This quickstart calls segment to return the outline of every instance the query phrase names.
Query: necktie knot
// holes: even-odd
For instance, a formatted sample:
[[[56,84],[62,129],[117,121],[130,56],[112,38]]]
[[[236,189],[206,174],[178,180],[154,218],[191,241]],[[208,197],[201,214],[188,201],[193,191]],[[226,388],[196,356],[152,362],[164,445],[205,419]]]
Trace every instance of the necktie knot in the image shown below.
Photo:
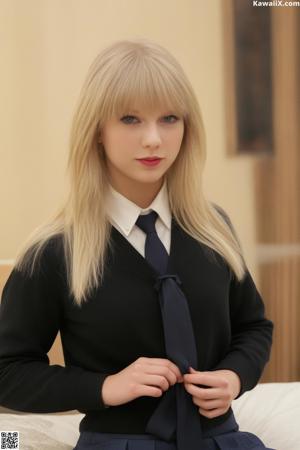
[[[154,287],[158,292],[161,290],[161,286],[167,278],[168,279],[174,279],[174,281],[176,281],[178,285],[181,285],[182,283],[178,275],[176,274],[164,274],[159,276],[158,276],[155,284]]]
[[[155,225],[156,220],[158,216],[157,212],[155,211],[151,211],[150,213],[143,215],[139,215],[139,216],[135,224],[147,234],[151,233],[152,232],[156,232]]]

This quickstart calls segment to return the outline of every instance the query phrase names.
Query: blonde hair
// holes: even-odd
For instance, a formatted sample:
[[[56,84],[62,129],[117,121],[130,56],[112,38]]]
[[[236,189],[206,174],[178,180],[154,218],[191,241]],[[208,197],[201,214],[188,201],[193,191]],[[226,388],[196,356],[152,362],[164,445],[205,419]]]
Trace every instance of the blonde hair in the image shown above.
[[[202,174],[206,159],[205,136],[201,114],[195,93],[180,64],[165,48],[147,39],[136,39],[116,41],[100,52],[90,67],[81,91],[71,126],[67,171],[69,178],[69,191],[56,215],[34,230],[20,249],[15,264],[16,269],[21,270],[29,268],[32,275],[39,254],[50,239],[58,235],[62,235],[67,278],[69,290],[78,305],[87,300],[91,290],[102,283],[107,249],[110,245],[111,227],[105,208],[105,197],[108,186],[104,150],[98,142],[102,125],[113,116],[125,113],[127,109],[137,104],[143,108],[169,108],[184,118],[184,135],[178,156],[165,175],[172,215],[183,230],[195,239],[221,255],[239,280],[244,276],[246,269],[241,247],[228,216],[222,209],[205,198],[202,187]]]

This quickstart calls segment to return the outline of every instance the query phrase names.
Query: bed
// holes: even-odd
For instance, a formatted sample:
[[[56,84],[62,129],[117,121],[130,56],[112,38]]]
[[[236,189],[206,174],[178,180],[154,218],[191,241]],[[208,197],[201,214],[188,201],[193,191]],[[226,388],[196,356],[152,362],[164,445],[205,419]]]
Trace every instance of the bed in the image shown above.
[[[252,432],[262,439],[266,446],[279,450],[300,450],[300,382],[289,382],[285,383],[260,383],[253,389],[244,393],[243,396],[233,402],[232,406],[241,431],[247,431]],[[19,431],[19,450],[72,450],[75,446],[79,436],[79,424],[84,415],[76,411],[51,414],[37,414],[21,413],[0,407],[0,431]]]

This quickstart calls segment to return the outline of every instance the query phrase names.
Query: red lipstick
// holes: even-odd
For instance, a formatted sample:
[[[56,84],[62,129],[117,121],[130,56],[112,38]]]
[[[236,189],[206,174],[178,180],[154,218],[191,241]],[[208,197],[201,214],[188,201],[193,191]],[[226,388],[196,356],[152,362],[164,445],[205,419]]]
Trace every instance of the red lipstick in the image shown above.
[[[162,159],[163,158],[153,157],[150,157],[146,158],[138,159],[138,161],[147,166],[155,166],[159,164]]]

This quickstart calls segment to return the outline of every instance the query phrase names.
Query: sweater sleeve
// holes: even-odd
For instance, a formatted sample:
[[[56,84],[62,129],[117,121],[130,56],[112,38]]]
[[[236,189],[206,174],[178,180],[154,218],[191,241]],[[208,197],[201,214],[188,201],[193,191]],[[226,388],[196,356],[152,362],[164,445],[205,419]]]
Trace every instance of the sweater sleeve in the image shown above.
[[[61,274],[58,263],[54,258],[53,246],[47,244],[42,254],[39,267],[32,276],[20,271],[13,269],[3,289],[0,307],[0,405],[15,410],[36,413],[51,413],[72,410],[100,410],[105,408],[101,395],[102,385],[108,374],[89,371],[77,366],[71,366],[49,365],[49,359],[47,354],[51,348],[63,321],[63,309],[61,295]]]
[[[246,273],[243,280],[239,281],[234,277],[231,283],[230,290],[230,303],[231,331],[232,335],[230,349],[221,361],[215,366],[213,370],[226,369],[232,370],[239,375],[241,383],[241,388],[237,399],[246,391],[253,389],[258,382],[262,374],[264,368],[269,359],[271,350],[273,329],[273,322],[267,319],[264,314],[265,309],[263,301],[256,287],[248,269],[246,269]]]
[[[263,300],[258,290],[248,269],[245,264],[245,274],[243,279],[239,281],[232,271],[229,295],[231,326],[231,344],[228,352],[218,364],[212,370],[228,369],[233,371],[238,374],[241,382],[241,388],[237,398],[239,398],[244,392],[252,389],[257,385],[266,364],[269,360],[271,351],[273,331],[274,326],[273,322],[265,317],[265,308]],[[234,234],[237,239],[237,235],[230,220],[222,209],[222,213]]]

